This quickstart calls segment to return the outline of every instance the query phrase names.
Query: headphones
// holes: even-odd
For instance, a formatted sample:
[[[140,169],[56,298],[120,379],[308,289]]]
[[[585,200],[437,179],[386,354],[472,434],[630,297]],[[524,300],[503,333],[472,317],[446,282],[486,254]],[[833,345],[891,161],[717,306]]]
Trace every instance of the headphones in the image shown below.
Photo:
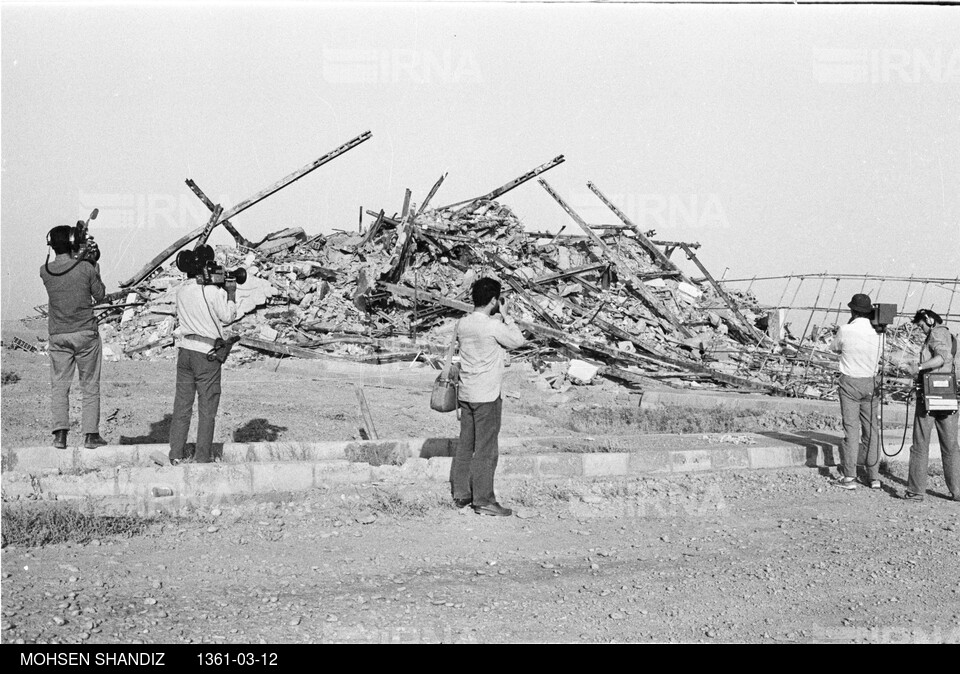
[[[49,230],[46,236],[46,242],[47,246],[52,248],[52,233],[56,230],[60,229],[63,227],[67,227],[68,232],[67,237],[67,242],[72,249],[75,248],[76,238],[78,227],[71,227],[60,225]],[[83,221],[78,221],[77,226],[83,225]]]
[[[913,322],[917,323],[921,321],[926,325],[933,327],[943,323],[942,318],[935,312],[929,309],[921,309],[916,312]]]

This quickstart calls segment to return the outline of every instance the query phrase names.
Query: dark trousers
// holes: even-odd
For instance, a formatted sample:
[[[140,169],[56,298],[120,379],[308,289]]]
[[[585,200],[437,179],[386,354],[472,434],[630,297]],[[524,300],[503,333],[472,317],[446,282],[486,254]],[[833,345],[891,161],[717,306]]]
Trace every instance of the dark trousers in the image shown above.
[[[173,416],[170,429],[170,461],[184,459],[183,453],[189,431],[193,408],[194,396],[198,401],[198,426],[195,458],[197,462],[209,462],[212,458],[211,453],[215,427],[215,421],[221,393],[221,363],[215,360],[209,361],[204,353],[180,348],[177,359],[176,384]]]
[[[52,431],[69,430],[69,394],[75,371],[79,370],[79,379],[82,392],[82,418],[81,431],[85,434],[98,434],[100,411],[100,384],[102,360],[102,344],[99,332],[92,330],[79,332],[50,335],[48,343],[51,368],[51,419]]]
[[[913,445],[910,452],[908,484],[907,490],[916,494],[924,494],[926,489],[929,454],[929,446],[932,427],[936,426],[940,444],[942,464],[947,487],[954,497],[960,496],[960,448],[958,444],[958,420],[960,413],[950,413],[939,411],[929,412],[924,408],[922,396],[918,396],[913,432]]]
[[[874,377],[858,378],[841,375],[839,382],[839,394],[844,432],[844,441],[841,453],[843,475],[848,478],[857,478],[856,465],[864,465],[867,480],[879,480],[879,424],[878,415],[879,399],[874,395],[876,384]]]
[[[472,504],[478,506],[496,503],[494,488],[494,476],[498,460],[498,437],[501,425],[502,407],[502,398],[492,402],[480,403],[471,403],[463,401],[459,403],[461,413],[459,441],[452,468],[452,490],[454,499],[472,499]]]

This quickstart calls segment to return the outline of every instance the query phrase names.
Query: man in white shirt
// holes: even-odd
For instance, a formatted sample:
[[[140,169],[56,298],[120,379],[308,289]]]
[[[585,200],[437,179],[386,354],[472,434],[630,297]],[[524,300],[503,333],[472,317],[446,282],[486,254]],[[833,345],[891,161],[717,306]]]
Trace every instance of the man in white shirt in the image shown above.
[[[190,458],[183,455],[189,430],[194,398],[198,399],[198,425],[196,451],[193,460],[199,463],[212,462],[212,445],[221,391],[221,362],[207,357],[217,338],[222,337],[222,325],[234,321],[236,314],[236,281],[227,281],[223,287],[201,284],[195,277],[199,270],[187,270],[190,277],[178,290],[176,299],[179,343],[174,409],[170,430],[170,462],[175,465]]]
[[[835,484],[845,489],[851,490],[856,488],[857,465],[864,465],[866,476],[864,482],[872,489],[879,489],[881,485],[879,478],[879,434],[873,428],[878,419],[879,400],[875,397],[877,368],[881,353],[880,335],[876,331],[870,320],[873,310],[871,299],[865,294],[857,293],[848,304],[851,311],[851,320],[845,325],[841,326],[831,345],[831,350],[840,354],[839,394],[845,439],[841,450],[842,474]]]
[[[459,395],[461,429],[458,446],[452,465],[452,490],[455,503],[460,507],[472,505],[476,513],[498,516],[511,516],[513,511],[497,503],[494,491],[494,476],[498,460],[498,435],[500,430],[502,409],[501,387],[503,378],[505,349],[518,348],[525,343],[524,337],[508,314],[509,307],[501,304],[501,284],[494,279],[481,278],[472,287],[472,297],[475,308],[473,312],[459,321],[456,329],[461,361]]]

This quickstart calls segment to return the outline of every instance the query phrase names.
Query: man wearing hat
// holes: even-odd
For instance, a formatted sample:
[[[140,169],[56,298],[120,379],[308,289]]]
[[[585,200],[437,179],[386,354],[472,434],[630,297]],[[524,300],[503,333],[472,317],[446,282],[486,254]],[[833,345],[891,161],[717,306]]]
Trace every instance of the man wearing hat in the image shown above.
[[[940,444],[942,464],[947,487],[954,501],[960,501],[960,449],[958,445],[958,413],[954,411],[929,411],[925,409],[923,391],[918,387],[913,433],[913,445],[910,452],[908,486],[902,498],[912,501],[922,501],[926,490],[930,435],[931,429],[935,423]],[[937,373],[956,374],[955,362],[957,350],[957,341],[944,325],[941,317],[931,310],[921,309],[915,315],[913,323],[918,325],[926,337],[921,351],[919,364],[909,363],[905,369],[912,375],[919,377],[926,373]]]
[[[851,318],[846,325],[841,326],[831,345],[831,349],[840,355],[839,396],[845,437],[841,451],[841,475],[835,483],[848,491],[856,488],[857,465],[864,465],[866,475],[864,483],[872,489],[880,489],[879,470],[879,449],[878,434],[874,432],[874,424],[878,417],[878,400],[875,396],[877,368],[881,353],[881,338],[869,320],[874,307],[867,294],[857,293],[848,304],[851,312]]]

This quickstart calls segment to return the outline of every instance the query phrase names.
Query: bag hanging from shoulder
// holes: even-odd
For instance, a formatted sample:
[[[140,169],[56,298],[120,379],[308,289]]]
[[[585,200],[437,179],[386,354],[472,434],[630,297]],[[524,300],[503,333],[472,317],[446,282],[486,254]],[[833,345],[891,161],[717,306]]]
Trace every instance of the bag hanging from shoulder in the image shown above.
[[[431,409],[440,412],[450,412],[458,409],[459,365],[454,365],[452,361],[458,337],[459,321],[455,328],[454,334],[447,351],[443,368],[434,383],[432,388],[430,404]]]

